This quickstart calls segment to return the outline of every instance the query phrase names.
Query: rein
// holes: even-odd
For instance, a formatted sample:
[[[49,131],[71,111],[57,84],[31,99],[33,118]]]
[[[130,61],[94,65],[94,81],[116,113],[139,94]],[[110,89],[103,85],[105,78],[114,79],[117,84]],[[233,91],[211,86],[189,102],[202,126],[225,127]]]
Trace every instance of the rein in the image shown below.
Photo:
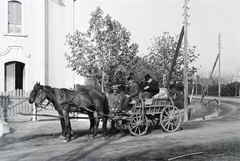
[[[53,106],[50,100],[46,99],[48,100],[48,103],[46,104],[41,103],[36,107],[39,107],[47,110],[47,108],[46,107],[51,104],[51,106]]]
[[[87,111],[94,113],[95,111],[89,109],[85,107],[79,106],[77,107],[82,108],[86,110]],[[111,115],[107,115],[102,113],[103,114],[99,113],[99,115],[106,116],[110,117],[109,116]]]

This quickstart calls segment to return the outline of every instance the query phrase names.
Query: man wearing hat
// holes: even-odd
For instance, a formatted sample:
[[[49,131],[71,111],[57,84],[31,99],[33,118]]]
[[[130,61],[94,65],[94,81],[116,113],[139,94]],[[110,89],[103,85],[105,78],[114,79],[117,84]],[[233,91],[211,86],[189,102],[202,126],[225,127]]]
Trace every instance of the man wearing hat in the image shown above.
[[[112,88],[113,92],[108,95],[108,100],[109,106],[111,111],[115,111],[118,110],[120,98],[120,94],[118,92],[118,87],[119,86],[116,85],[112,86]],[[111,130],[114,130],[115,128],[115,123],[113,119],[111,122]]]
[[[113,92],[109,94],[108,98],[109,106],[111,109],[112,110],[117,110],[119,105],[120,95],[120,93],[118,93],[118,86],[117,85],[113,85],[112,88]]]
[[[144,76],[146,77],[145,78],[146,84],[144,88],[144,92],[148,92],[149,94],[149,96],[147,97],[151,98],[158,93],[159,93],[159,82],[151,78],[152,77],[148,74]]]
[[[128,93],[127,94],[122,96],[120,100],[120,107],[121,109],[119,110],[123,112],[126,111],[129,104],[131,100],[138,97],[140,90],[139,86],[138,84],[134,82],[133,78],[130,75],[127,79],[128,83],[130,88]]]

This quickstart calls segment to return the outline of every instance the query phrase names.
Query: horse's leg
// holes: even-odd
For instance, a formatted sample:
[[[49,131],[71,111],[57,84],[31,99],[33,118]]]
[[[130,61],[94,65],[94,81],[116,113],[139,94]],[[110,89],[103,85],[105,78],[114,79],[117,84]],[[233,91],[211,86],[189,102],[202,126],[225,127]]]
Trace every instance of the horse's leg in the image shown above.
[[[88,120],[90,120],[90,124],[89,133],[91,135],[95,132],[94,131],[95,119],[93,118],[93,114],[89,112],[88,115],[90,119]],[[92,137],[94,136],[91,136],[91,138]]]
[[[103,127],[102,125],[103,130],[103,134],[106,139],[107,137],[107,123],[109,111],[108,102],[106,96],[105,98],[103,108],[103,113],[102,117],[103,121]],[[112,120],[113,125],[114,125],[114,121]]]
[[[97,136],[97,133],[100,119],[99,121],[99,119],[98,112],[96,111],[94,111],[93,116],[94,114],[95,123],[93,136],[95,136],[93,137]]]
[[[71,140],[71,127],[69,126],[70,124],[69,116],[69,112],[65,109],[64,108],[63,113],[65,124],[66,137],[64,142],[67,142]]]
[[[60,138],[65,138],[66,134],[65,128],[65,124],[62,111],[58,111],[60,118],[61,116],[60,120],[62,131],[62,136],[61,134]]]
[[[74,134],[71,126],[71,122],[69,118],[69,123],[70,133],[72,137],[73,135]]]
[[[73,135],[74,134],[72,130],[71,123],[70,119],[69,118],[69,123],[70,133],[72,137]]]
[[[102,127],[103,131],[103,135],[106,139],[107,137],[107,121],[108,117],[106,116],[101,117],[103,118],[103,123]]]

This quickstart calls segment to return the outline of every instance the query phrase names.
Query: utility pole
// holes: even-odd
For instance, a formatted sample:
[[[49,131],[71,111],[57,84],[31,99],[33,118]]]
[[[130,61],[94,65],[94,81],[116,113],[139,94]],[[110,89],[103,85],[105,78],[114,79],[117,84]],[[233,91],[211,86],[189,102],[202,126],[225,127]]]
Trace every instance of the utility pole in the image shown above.
[[[219,59],[219,54],[218,54],[213,66],[212,70],[209,77],[207,82],[206,83],[206,84],[202,93],[201,102],[200,100],[201,104],[206,94],[207,91],[208,93],[208,85],[210,81],[212,78],[213,73],[216,66],[217,62]]]
[[[198,72],[201,68],[201,64],[197,71],[196,78],[196,82],[195,80],[196,86],[196,98],[197,100],[198,90],[198,86],[197,85],[199,77],[200,78],[198,74]]]
[[[198,75],[196,75],[196,82],[195,80],[196,85],[196,89],[195,94],[196,92],[196,99],[197,97],[197,93],[198,95],[197,89],[198,89],[197,85],[198,81]]]
[[[75,28],[75,1],[77,0],[73,0],[73,34],[74,36]],[[75,72],[73,69],[73,89],[76,90],[77,90],[75,84]]]
[[[235,83],[235,96],[236,98],[238,91],[237,93],[238,89],[238,82],[239,72],[240,70],[238,69]]]
[[[218,106],[220,106],[221,102],[220,103],[221,89],[221,68],[220,59],[221,53],[220,55],[221,51],[221,36],[220,32],[218,38],[218,42],[219,56],[219,60],[218,58],[219,62],[219,69],[218,84]]]
[[[189,111],[188,106],[188,74],[187,70],[188,64],[188,46],[187,33],[188,35],[187,28],[189,24],[188,21],[189,14],[188,16],[188,9],[190,9],[187,4],[189,0],[185,0],[184,7],[183,5],[184,10],[184,14],[183,12],[184,18],[184,23],[183,21],[184,27],[184,122],[187,122],[188,120],[188,115]]]

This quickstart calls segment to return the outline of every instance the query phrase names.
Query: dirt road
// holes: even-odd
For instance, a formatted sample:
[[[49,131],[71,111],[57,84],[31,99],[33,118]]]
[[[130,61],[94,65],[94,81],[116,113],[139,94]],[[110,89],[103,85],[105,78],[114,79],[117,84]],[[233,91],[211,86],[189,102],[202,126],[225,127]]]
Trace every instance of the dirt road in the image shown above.
[[[72,120],[72,127],[74,131],[74,139],[68,143],[63,143],[59,137],[60,133],[60,125],[59,121],[21,122],[14,122],[10,124],[12,132],[0,138],[0,161],[76,161],[80,160],[93,161],[113,161],[111,160],[126,161],[139,160],[164,161],[182,155],[201,152],[201,154],[183,157],[175,160],[184,161],[188,160],[195,161],[201,160],[216,161],[227,161],[240,160],[240,107],[238,103],[231,105],[222,103],[221,108],[221,116],[203,121],[192,121],[181,124],[182,130],[172,133],[165,133],[160,129],[152,129],[150,134],[139,137],[131,136],[129,132],[124,132],[118,133],[110,130],[110,137],[106,141],[100,134],[98,138],[91,140],[87,135],[89,124],[87,120]]]

